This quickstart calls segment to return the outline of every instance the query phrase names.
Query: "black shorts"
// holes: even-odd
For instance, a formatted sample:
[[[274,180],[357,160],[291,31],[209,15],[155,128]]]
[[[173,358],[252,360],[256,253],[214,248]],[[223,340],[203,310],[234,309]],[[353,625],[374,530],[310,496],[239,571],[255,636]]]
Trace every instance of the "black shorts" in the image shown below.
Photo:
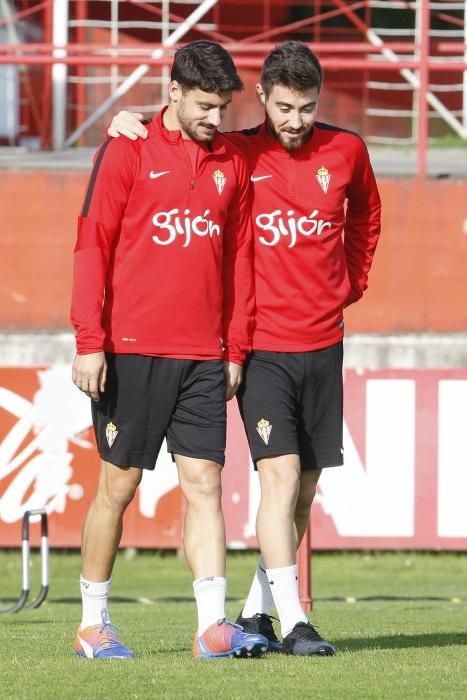
[[[238,400],[254,463],[263,458],[289,454],[299,454],[302,470],[339,466],[343,464],[343,385],[342,375],[343,343],[337,344],[317,351],[287,353],[283,352],[253,351],[246,362],[243,382],[238,393]]]
[[[222,360],[211,360],[199,361],[126,354],[106,354],[108,366],[106,389],[99,402],[92,401],[92,415],[98,450],[102,459],[118,466],[133,466],[153,470],[165,436],[168,452],[224,464],[226,431],[225,384]]]

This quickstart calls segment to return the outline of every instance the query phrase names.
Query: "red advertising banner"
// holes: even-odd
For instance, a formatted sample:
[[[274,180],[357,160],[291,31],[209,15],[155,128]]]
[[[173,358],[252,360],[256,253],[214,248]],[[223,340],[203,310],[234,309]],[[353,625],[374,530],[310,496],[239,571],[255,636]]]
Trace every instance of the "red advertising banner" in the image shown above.
[[[366,548],[467,549],[467,457],[463,447],[467,405],[467,369],[345,371],[344,467],[324,470],[311,517],[314,549]],[[89,401],[72,384],[68,364],[39,367],[0,367],[0,546],[20,546],[21,517],[26,509],[45,507],[49,514],[51,547],[79,547],[81,524],[94,493],[99,466],[91,424]],[[177,548],[182,544],[183,502],[174,465],[164,446],[153,472],[146,472],[135,499],[125,517],[123,546]],[[228,545],[232,548],[255,547],[255,520],[260,488],[249,457],[248,448],[235,402],[229,404],[227,460],[223,475],[224,499]]]

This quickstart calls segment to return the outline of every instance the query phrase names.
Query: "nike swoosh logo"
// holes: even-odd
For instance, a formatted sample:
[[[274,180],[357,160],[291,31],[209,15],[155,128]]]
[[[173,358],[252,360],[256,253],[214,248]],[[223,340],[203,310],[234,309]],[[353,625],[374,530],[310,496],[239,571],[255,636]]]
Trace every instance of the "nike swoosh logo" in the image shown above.
[[[170,171],[165,171],[157,172],[151,171],[149,175],[150,178],[153,179],[159,178],[161,176],[170,173]]]
[[[253,174],[250,179],[252,183],[253,182],[260,181],[272,177],[272,175],[257,176],[253,176]]]

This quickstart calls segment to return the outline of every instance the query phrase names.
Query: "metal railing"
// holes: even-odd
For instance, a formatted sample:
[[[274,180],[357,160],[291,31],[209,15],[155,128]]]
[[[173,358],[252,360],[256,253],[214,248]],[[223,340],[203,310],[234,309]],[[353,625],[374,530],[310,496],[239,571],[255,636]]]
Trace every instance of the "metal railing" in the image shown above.
[[[226,25],[222,23],[223,10],[232,3],[221,0],[187,1],[185,17],[175,16],[170,0],[123,3],[142,11],[138,20],[125,17],[117,0],[101,0],[108,16],[88,16],[87,2],[62,0],[22,4],[29,6],[15,12],[8,0],[0,0],[0,31],[7,40],[0,44],[0,69],[10,67],[9,84],[20,82],[19,98],[15,103],[14,90],[4,102],[6,110],[27,111],[29,122],[34,121],[42,145],[52,145],[56,150],[99,140],[110,115],[119,107],[153,114],[167,99],[168,70],[175,46],[195,34],[220,41],[231,51],[239,68],[259,69],[266,54],[276,41],[308,33],[310,47],[317,52],[326,71],[326,87],[338,90],[336,76],[352,77],[355,83],[361,85],[363,110],[367,118],[365,137],[371,142],[394,143],[394,138],[385,134],[385,124],[400,120],[412,124],[411,130],[398,141],[409,144],[417,143],[420,175],[425,173],[429,123],[442,120],[459,138],[467,139],[467,38],[460,42],[457,34],[464,32],[463,23],[456,15],[467,3],[420,0],[416,2],[369,0],[316,0],[301,5],[313,6],[314,15],[279,26],[271,26],[274,1],[264,0],[261,20],[251,18],[250,34],[234,38],[226,33]],[[394,39],[388,40],[388,28],[372,27],[372,9],[404,9],[415,15],[414,27],[406,37],[402,30],[394,28]],[[42,42],[22,41],[24,26],[34,16],[40,16],[43,28]],[[347,29],[342,41],[324,41],[325,31],[331,32],[326,23],[336,17],[345,18]],[[44,73],[39,96],[31,85],[31,72],[40,66]],[[443,32],[430,30],[430,19],[440,18],[450,26]],[[378,97],[390,92],[396,104],[387,107]],[[150,44],[142,38],[149,28],[155,35]],[[445,101],[457,93],[458,103],[454,108]],[[248,5],[242,4],[244,16],[248,20]],[[16,121],[9,115],[9,128]],[[16,134],[12,133],[9,143],[15,142]],[[24,125],[16,119],[20,132]]]

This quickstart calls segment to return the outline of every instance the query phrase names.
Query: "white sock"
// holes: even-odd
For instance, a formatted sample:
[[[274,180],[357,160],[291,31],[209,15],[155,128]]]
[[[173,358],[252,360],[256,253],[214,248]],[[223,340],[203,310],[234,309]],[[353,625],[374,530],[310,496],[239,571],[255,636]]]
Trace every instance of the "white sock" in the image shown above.
[[[307,622],[308,619],[300,603],[298,585],[298,574],[297,565],[292,565],[287,567],[272,569],[266,571],[275,605],[280,619],[282,637],[285,637],[299,621]]]
[[[227,583],[225,577],[216,577],[212,576],[193,581],[193,588],[197,605],[198,619],[198,635],[202,635],[207,628],[219,620],[225,618],[225,600]]]
[[[242,612],[242,616],[246,618],[252,617],[258,613],[263,613],[270,615],[274,605],[274,602],[264,563],[263,557],[261,556],[252,582],[251,587]]]
[[[99,624],[102,622],[102,609],[105,609],[108,615],[107,605],[111,582],[111,579],[104,582],[94,582],[88,581],[82,576],[80,576],[80,585],[82,600],[82,619],[80,629]]]

